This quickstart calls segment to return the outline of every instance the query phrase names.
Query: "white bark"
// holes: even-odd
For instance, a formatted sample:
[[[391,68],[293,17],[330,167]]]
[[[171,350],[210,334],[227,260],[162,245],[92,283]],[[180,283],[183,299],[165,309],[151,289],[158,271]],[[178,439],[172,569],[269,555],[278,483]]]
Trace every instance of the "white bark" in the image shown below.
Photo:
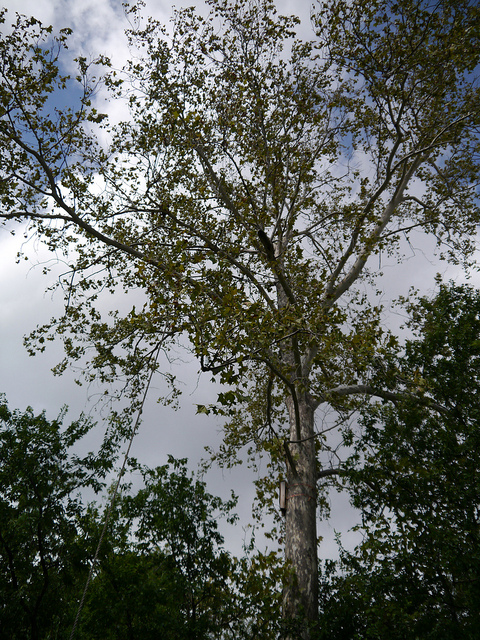
[[[290,418],[290,448],[295,466],[287,465],[287,494],[285,548],[285,557],[292,570],[292,574],[283,594],[284,617],[287,624],[291,621],[301,625],[301,637],[306,639],[310,638],[309,627],[318,618],[318,572],[316,514],[317,501],[316,480],[316,460],[314,430],[314,408],[307,396],[303,395],[298,398],[298,414],[300,418],[299,429],[302,441],[297,443],[296,411],[292,400],[287,401]]]

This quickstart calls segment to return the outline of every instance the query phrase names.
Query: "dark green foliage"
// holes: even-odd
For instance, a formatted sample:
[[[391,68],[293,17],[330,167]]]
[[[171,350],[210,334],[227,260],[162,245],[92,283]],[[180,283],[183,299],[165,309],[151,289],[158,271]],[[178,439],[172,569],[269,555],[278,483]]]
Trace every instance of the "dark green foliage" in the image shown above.
[[[9,410],[4,397],[0,395],[0,626],[2,637],[14,639],[57,637],[71,613],[70,606],[74,594],[85,574],[85,558],[78,532],[84,509],[78,492],[88,487],[98,490],[102,487],[101,480],[113,463],[106,454],[112,449],[102,449],[100,455],[80,458],[72,454],[70,449],[91,427],[90,422],[83,418],[62,429],[63,411],[55,421],[48,421],[43,413],[36,415],[30,407],[23,413]]]
[[[169,465],[150,469],[131,463],[135,476],[143,478],[143,487],[135,493],[127,485],[116,501],[75,635],[80,640],[197,640],[209,638],[274,638],[279,618],[279,599],[282,570],[275,554],[246,556],[238,561],[225,551],[223,538],[218,529],[219,518],[223,517],[233,524],[237,518],[231,514],[237,500],[224,501],[207,493],[205,484],[188,473],[185,460],[169,459]],[[80,492],[88,488],[98,491],[104,486],[102,479],[112,467],[115,457],[114,439],[102,447],[99,454],[78,458],[71,449],[93,425],[83,418],[62,429],[63,411],[57,420],[49,422],[43,413],[36,416],[31,409],[11,412],[2,396],[0,407],[0,638],[41,640],[69,637],[103,524],[102,512],[96,504],[84,505]]]
[[[424,640],[477,639],[480,626],[480,553],[479,518],[480,494],[480,429],[479,412],[480,366],[480,293],[466,286],[442,286],[434,300],[423,299],[413,308],[411,325],[418,337],[407,342],[405,357],[399,360],[398,379],[407,374],[416,379],[423,398],[434,398],[436,406],[421,405],[413,399],[369,407],[363,416],[364,434],[357,447],[350,476],[354,505],[362,511],[364,540],[354,553],[343,555],[343,577],[327,571],[324,575],[322,605],[326,619],[325,638],[420,638]]]
[[[86,605],[81,631],[87,639],[144,640],[160,638],[167,640],[197,640],[211,638],[234,639],[277,638],[280,619],[280,588],[284,572],[276,554],[249,553],[240,559],[234,558],[224,550],[224,539],[218,529],[219,519],[224,518],[233,525],[237,517],[231,514],[237,499],[225,501],[208,493],[205,484],[188,473],[185,460],[176,460],[170,457],[169,464],[155,469],[134,466],[142,475],[144,487],[135,494],[129,492],[119,500],[114,520],[100,558],[100,571],[93,582]]]
[[[100,559],[100,571],[93,583],[85,613],[83,628],[88,638],[134,638],[197,639],[211,637],[229,624],[233,563],[232,558],[223,548],[223,537],[218,530],[218,517],[227,516],[235,504],[235,500],[224,502],[208,493],[204,483],[194,479],[188,474],[185,460],[177,461],[170,457],[168,465],[152,469],[136,467],[143,477],[144,487],[133,495],[125,495],[119,500],[114,520]]]

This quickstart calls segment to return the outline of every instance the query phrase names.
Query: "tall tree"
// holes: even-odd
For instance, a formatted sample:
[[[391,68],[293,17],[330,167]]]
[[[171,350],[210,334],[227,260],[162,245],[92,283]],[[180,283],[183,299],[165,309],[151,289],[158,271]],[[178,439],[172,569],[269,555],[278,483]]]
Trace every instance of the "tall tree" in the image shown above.
[[[79,639],[112,638],[152,640],[156,638],[199,640],[210,638],[256,638],[258,634],[267,639],[278,637],[275,631],[279,623],[279,608],[278,567],[260,555],[238,559],[232,557],[224,548],[224,539],[217,526],[222,518],[232,524],[237,520],[232,510],[236,503],[236,498],[224,501],[208,493],[205,484],[188,473],[185,460],[176,460],[170,457],[169,464],[153,469],[132,465],[138,477],[140,472],[145,486],[135,493],[125,487],[120,496],[99,556],[99,562],[79,624]],[[253,584],[249,563],[260,569],[258,573],[269,586],[274,585],[273,593],[268,593],[262,581]],[[100,518],[91,511],[93,528],[99,529]]]
[[[362,514],[362,542],[353,553],[343,552],[342,575],[335,573],[323,576],[322,601],[325,638],[381,638],[468,639],[477,637],[479,624],[480,556],[479,410],[480,376],[480,293],[468,286],[441,285],[435,299],[422,298],[412,309],[411,327],[418,336],[407,341],[404,355],[397,361],[398,377],[417,377],[417,383],[444,409],[419,405],[410,401],[398,401],[393,405],[372,404],[365,407],[362,420],[364,429],[351,460],[350,480],[353,502]]]
[[[66,427],[62,426],[65,411],[56,420],[48,421],[44,413],[36,415],[30,407],[24,412],[9,410],[4,396],[0,395],[0,625],[3,637],[36,640],[65,633],[71,623],[73,601],[86,576],[86,556],[82,549],[79,534],[84,509],[79,492],[88,488],[98,491],[102,486],[102,479],[112,467],[114,457],[111,442],[106,444],[98,455],[91,454],[81,458],[70,450],[91,428],[91,422],[82,418]]]
[[[138,5],[130,7],[132,60],[121,75],[103,57],[90,68],[84,58],[78,59],[77,108],[60,108],[62,92],[76,82],[63,75],[59,56],[65,53],[68,31],[57,37],[35,20],[20,18],[1,40],[1,216],[7,221],[26,221],[52,250],[70,253],[71,271],[63,282],[67,300],[64,316],[31,336],[30,349],[43,348],[46,340],[63,334],[67,362],[83,357],[92,343],[96,349],[87,373],[108,381],[125,374],[135,395],[141,375],[156,363],[152,355],[166,336],[186,335],[202,369],[232,388],[220,396],[220,409],[231,414],[222,455],[231,460],[241,446],[272,454],[276,465],[284,464],[288,484],[284,552],[294,571],[284,594],[284,616],[304,619],[307,627],[317,620],[317,480],[336,469],[322,468],[317,459],[323,442],[315,428],[315,410],[327,402],[337,410],[354,405],[353,397],[367,393],[393,397],[369,381],[391,339],[380,328],[380,311],[363,293],[376,274],[366,269],[369,258],[380,253],[402,256],[402,240],[418,228],[435,237],[448,260],[469,262],[479,213],[476,201],[479,109],[478,70],[480,15],[474,0],[360,0],[317,3],[312,19],[312,41],[297,39],[298,18],[278,16],[272,0],[209,0],[210,14],[204,19],[192,8],[175,12],[171,34],[154,19],[142,24]],[[144,307],[103,319],[96,303],[101,292],[120,288],[145,292]],[[112,123],[94,107],[94,72],[130,112],[126,122]]]
[[[79,440],[93,425],[83,418],[63,428],[64,411],[57,420],[48,421],[44,413],[37,415],[29,408],[24,412],[9,410],[4,395],[0,397],[0,635],[15,640],[75,637],[80,640],[109,639],[197,638],[278,638],[281,571],[278,560],[261,554],[248,554],[237,560],[223,549],[224,540],[218,529],[219,519],[223,517],[233,524],[235,499],[224,501],[208,493],[204,483],[188,474],[185,460],[168,459],[170,464],[150,470],[132,463],[133,470],[142,474],[145,486],[133,494],[131,486],[125,486],[116,501],[106,533],[102,535],[104,519],[97,503],[84,504],[84,490],[105,488],[102,478],[111,469],[116,456],[108,438],[99,455],[78,456],[74,452]],[[93,557],[98,560],[79,616],[78,609]]]

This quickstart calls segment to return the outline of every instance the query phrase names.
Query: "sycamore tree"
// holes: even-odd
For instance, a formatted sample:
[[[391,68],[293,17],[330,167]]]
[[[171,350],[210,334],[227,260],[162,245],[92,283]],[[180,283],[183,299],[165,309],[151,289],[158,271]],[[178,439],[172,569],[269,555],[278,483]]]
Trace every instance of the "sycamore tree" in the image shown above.
[[[60,283],[66,296],[65,314],[31,335],[29,349],[43,349],[47,340],[63,339],[67,356],[58,370],[79,359],[88,378],[97,376],[106,383],[125,377],[125,391],[135,397],[160,345],[188,342],[203,371],[227,386],[217,405],[200,409],[228,414],[220,460],[229,463],[246,444],[252,457],[266,453],[272,455],[272,473],[283,472],[288,483],[285,522],[285,555],[293,570],[284,592],[284,616],[305,620],[304,638],[317,618],[317,482],[340,469],[321,465],[326,445],[314,424],[317,408],[329,405],[341,417],[370,395],[393,399],[402,392],[424,404],[430,400],[408,381],[391,392],[374,373],[388,365],[387,354],[396,340],[381,328],[381,309],[365,293],[375,282],[379,254],[401,259],[405,240],[420,230],[435,238],[444,258],[467,266],[472,259],[479,212],[477,204],[479,99],[478,74],[480,11],[474,0],[352,0],[314,4],[309,39],[298,38],[299,19],[278,15],[271,0],[209,0],[206,18],[191,8],[175,12],[170,28],[141,16],[141,5],[129,7],[131,60],[121,72],[106,59],[77,58],[78,73],[70,78],[65,70],[69,30],[55,34],[35,20],[19,17],[11,27],[4,12],[0,75],[1,216],[10,229],[22,222],[53,251],[62,252],[71,267]],[[129,312],[102,315],[101,297],[120,290],[143,292]],[[129,112],[121,122],[99,111],[96,95],[106,94]]]

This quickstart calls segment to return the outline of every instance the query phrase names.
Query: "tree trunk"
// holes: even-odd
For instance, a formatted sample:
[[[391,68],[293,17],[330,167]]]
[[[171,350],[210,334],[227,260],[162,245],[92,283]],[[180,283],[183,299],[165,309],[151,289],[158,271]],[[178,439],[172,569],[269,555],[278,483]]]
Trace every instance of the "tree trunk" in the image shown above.
[[[287,489],[285,547],[285,556],[292,569],[292,575],[284,590],[283,599],[283,614],[287,626],[292,623],[295,630],[286,636],[308,640],[311,628],[318,620],[318,568],[316,518],[317,495],[316,486],[316,458],[314,432],[314,408],[305,393],[298,396],[298,414],[300,424],[298,429],[295,408],[292,399],[287,402],[290,419],[290,445],[291,459],[287,463]]]

